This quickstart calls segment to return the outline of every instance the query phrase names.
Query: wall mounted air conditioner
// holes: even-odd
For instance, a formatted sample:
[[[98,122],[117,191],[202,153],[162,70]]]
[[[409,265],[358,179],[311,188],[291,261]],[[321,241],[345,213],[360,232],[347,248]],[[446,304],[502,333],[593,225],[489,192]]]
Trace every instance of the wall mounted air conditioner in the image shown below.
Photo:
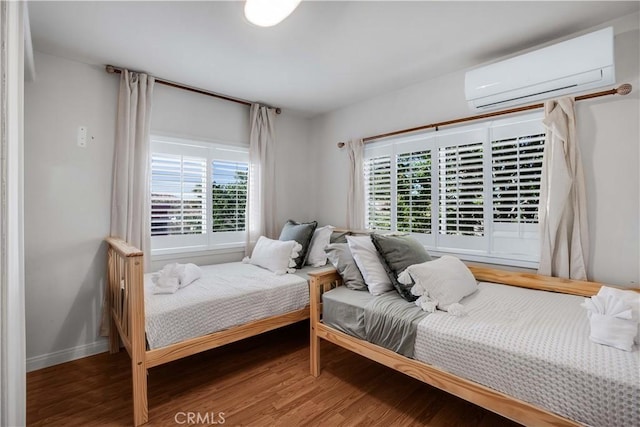
[[[469,71],[465,74],[465,94],[471,110],[482,111],[503,108],[597,88],[615,83],[613,28],[609,27],[604,29],[518,56]]]

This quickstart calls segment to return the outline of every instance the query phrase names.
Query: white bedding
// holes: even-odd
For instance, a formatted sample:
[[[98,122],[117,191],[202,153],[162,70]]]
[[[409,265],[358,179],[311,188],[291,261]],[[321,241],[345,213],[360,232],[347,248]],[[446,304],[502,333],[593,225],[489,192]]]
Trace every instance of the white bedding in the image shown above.
[[[426,317],[418,326],[414,358],[544,408],[570,419],[592,426],[640,426],[640,352],[636,346],[629,352],[593,343],[589,338],[589,325],[585,310],[581,307],[582,297],[517,288],[512,286],[480,283],[478,291],[462,300],[468,314],[466,317],[455,317],[443,312],[434,313]]]
[[[202,278],[173,294],[152,294],[151,274],[145,274],[145,309],[147,341],[150,349],[154,349],[222,330],[256,320],[293,311],[304,308],[309,302],[308,283],[306,279],[306,269],[301,270],[299,275],[295,274],[277,275],[265,269],[249,264],[237,263],[202,266]]]

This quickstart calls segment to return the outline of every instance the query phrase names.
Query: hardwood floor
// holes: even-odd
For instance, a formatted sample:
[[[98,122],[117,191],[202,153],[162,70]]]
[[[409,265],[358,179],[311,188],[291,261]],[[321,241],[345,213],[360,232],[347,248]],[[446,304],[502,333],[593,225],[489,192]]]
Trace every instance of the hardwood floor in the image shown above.
[[[197,425],[296,426],[469,426],[488,427],[517,426],[513,422],[326,342],[322,342],[322,373],[318,379],[309,375],[308,321],[151,369],[149,373],[149,426]],[[27,377],[27,416],[28,426],[126,426],[132,423],[130,360],[124,350],[116,355],[102,354],[29,373]]]

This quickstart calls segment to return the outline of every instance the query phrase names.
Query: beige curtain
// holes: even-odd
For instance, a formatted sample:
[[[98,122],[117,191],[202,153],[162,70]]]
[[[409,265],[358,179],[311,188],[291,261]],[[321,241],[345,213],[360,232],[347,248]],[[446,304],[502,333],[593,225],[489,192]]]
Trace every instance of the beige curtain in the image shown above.
[[[576,135],[576,125],[574,99],[566,97],[559,100],[547,101],[545,105],[545,118],[543,122],[547,129],[544,152],[539,217],[541,236],[541,248],[539,274],[582,280],[587,280],[588,234],[585,187],[583,170]]]
[[[247,208],[246,235],[246,255],[250,256],[256,242],[261,235],[271,238],[277,238],[276,234],[275,175],[275,110],[258,104],[252,104],[250,112],[250,121],[249,178]]]
[[[150,267],[150,181],[149,177],[150,161],[150,120],[154,78],[145,74],[123,70],[121,74],[116,125],[111,214],[110,236],[121,237],[144,252],[145,270]],[[104,309],[107,305],[103,303],[103,314],[100,332],[103,336],[108,334],[108,315]]]
[[[365,204],[364,197],[364,173],[363,169],[364,153],[364,142],[360,139],[356,140],[352,139],[345,143],[349,158],[349,181],[347,197],[347,214],[346,225],[348,229],[355,230],[360,230],[364,229]]]

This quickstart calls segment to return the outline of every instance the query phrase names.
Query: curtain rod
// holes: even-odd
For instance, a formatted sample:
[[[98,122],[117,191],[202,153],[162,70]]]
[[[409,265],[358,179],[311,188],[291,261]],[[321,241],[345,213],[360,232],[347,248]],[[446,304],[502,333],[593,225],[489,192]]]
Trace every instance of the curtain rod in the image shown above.
[[[205,95],[248,106],[252,106],[252,102],[209,91],[185,85],[156,77],[154,82],[172,87]],[[122,73],[123,68],[117,67],[110,65],[106,65],[105,68],[108,73],[115,73],[119,74]],[[281,114],[281,109],[267,105],[268,108],[274,108],[277,114]]]
[[[436,123],[410,128],[395,131],[363,138],[363,142],[366,143],[385,138],[397,135],[435,128],[437,131],[439,127],[476,120],[515,113],[542,108],[544,107],[544,103],[539,103],[526,106],[503,110],[472,116],[465,117]],[[632,84],[625,83],[614,89],[588,94],[576,97],[575,100],[579,101],[609,95],[626,95],[632,91]],[[337,142],[338,149],[344,147],[346,142]]]

